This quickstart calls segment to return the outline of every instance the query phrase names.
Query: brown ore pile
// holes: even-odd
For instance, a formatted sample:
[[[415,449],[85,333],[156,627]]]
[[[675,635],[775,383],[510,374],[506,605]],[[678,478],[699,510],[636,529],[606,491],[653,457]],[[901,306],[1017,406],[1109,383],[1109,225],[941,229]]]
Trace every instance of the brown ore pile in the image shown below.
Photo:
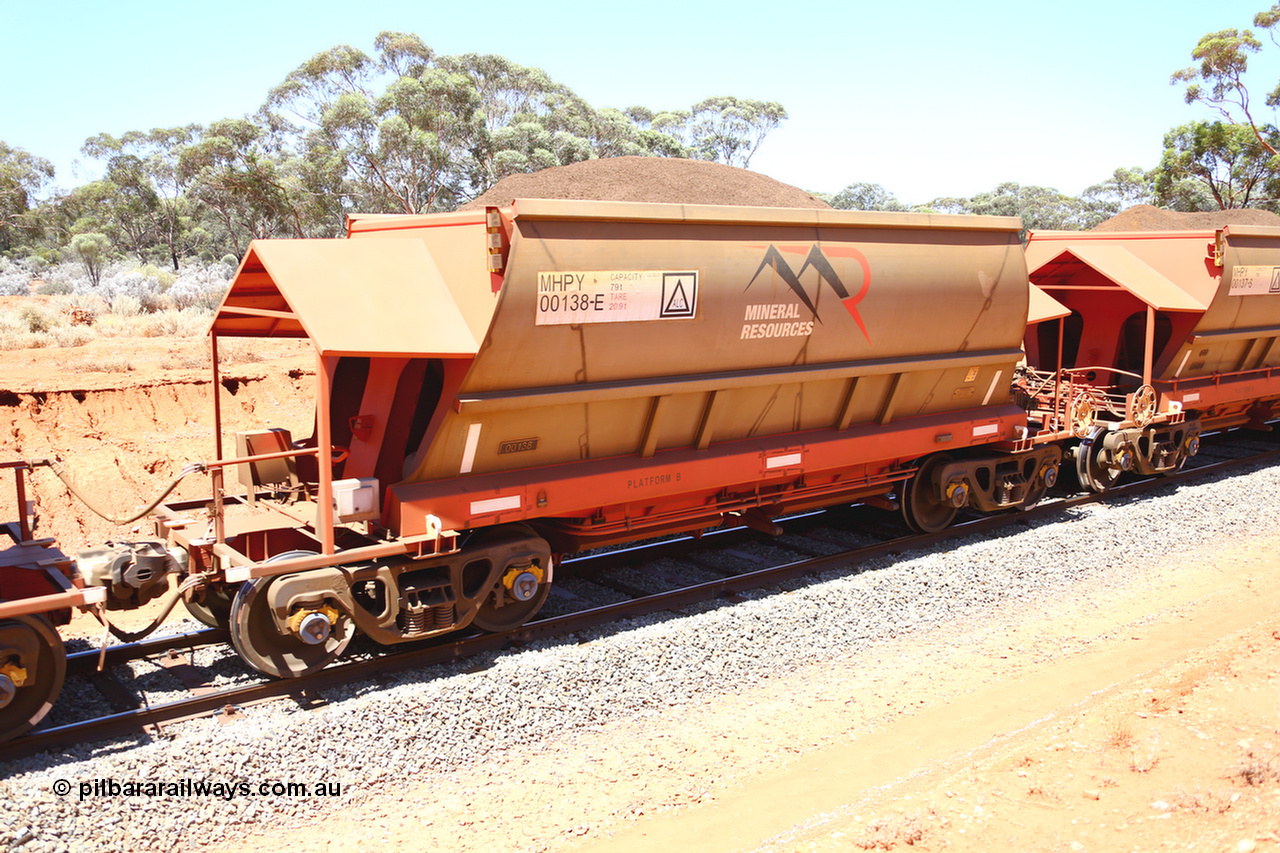
[[[751,171],[706,161],[653,157],[617,157],[591,160],[531,173],[514,174],[502,179],[489,190],[459,209],[472,210],[491,205],[507,205],[517,198],[565,199],[688,204],[705,204],[828,209],[829,205],[807,192]]]
[[[1092,231],[1107,232],[1215,230],[1227,225],[1280,226],[1280,215],[1259,209],[1236,209],[1189,213],[1178,212],[1159,208],[1149,205],[1137,205],[1123,211],[1116,216],[1094,227]]]

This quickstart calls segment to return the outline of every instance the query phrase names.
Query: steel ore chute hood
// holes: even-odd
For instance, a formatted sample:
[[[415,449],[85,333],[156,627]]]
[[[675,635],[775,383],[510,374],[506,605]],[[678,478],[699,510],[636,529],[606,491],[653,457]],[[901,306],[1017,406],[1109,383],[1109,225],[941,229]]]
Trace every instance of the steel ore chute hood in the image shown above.
[[[321,355],[470,357],[479,349],[426,246],[419,240],[268,240],[254,240],[214,318],[210,331],[217,336],[309,338]]]

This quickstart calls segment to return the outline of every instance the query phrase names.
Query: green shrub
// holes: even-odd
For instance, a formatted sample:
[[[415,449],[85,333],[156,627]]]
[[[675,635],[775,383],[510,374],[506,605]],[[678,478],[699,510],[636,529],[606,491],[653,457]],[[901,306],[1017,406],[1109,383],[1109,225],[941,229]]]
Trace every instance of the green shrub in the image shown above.
[[[70,283],[63,281],[45,281],[37,287],[35,292],[39,295],[51,296],[62,295],[67,295],[73,293],[73,288]]]
[[[154,279],[158,284],[159,288],[162,292],[168,290],[176,280],[176,276],[171,272],[167,270],[161,269],[152,264],[146,264],[134,270],[146,278]]]

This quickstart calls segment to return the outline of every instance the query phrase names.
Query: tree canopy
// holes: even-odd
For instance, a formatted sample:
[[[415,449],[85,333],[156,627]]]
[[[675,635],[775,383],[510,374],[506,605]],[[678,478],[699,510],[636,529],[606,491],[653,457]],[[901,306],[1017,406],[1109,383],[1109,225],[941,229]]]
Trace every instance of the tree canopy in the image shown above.
[[[1170,130],[1165,136],[1163,157],[1155,173],[1154,189],[1157,202],[1166,205],[1187,205],[1188,183],[1206,189],[1219,209],[1248,207],[1256,197],[1269,198],[1276,196],[1277,178],[1270,146],[1259,140],[1276,138],[1276,129],[1269,126],[1255,129],[1247,125],[1218,122],[1192,122]]]
[[[1264,132],[1264,123],[1255,118],[1256,109],[1246,82],[1249,56],[1258,53],[1263,45],[1250,29],[1240,30],[1232,28],[1209,33],[1202,37],[1192,52],[1192,57],[1198,64],[1176,71],[1170,79],[1173,84],[1185,84],[1185,99],[1188,104],[1202,103],[1219,113],[1231,123],[1247,124],[1261,145],[1274,155],[1278,152]],[[1275,28],[1280,22],[1280,3],[1254,16],[1254,25],[1267,32],[1272,42],[1277,44]],[[1265,96],[1264,105],[1274,109],[1280,102],[1280,82]]]
[[[709,97],[688,109],[596,108],[542,70],[489,54],[439,55],[413,33],[378,33],[372,55],[345,44],[312,55],[271,88],[256,114],[186,126],[97,135],[85,141],[81,152],[104,166],[103,178],[35,203],[55,175],[50,162],[0,142],[0,251],[33,250],[33,244],[56,245],[84,264],[88,255],[71,248],[76,235],[95,260],[119,253],[177,269],[183,257],[240,255],[250,239],[270,236],[311,237],[341,234],[348,212],[419,213],[454,209],[506,176],[595,158],[627,155],[700,158],[746,167],[768,134],[787,118],[782,105],[732,96]]]
[[[83,143],[82,153],[102,165],[102,178],[72,189],[51,191],[55,171],[48,160],[0,141],[0,252],[11,258],[66,259],[83,264],[89,275],[113,256],[177,268],[187,259],[223,260],[240,256],[250,240],[262,237],[319,237],[341,235],[349,213],[419,213],[450,210],[482,193],[505,176],[607,156],[697,157],[747,169],[768,136],[788,118],[782,104],[728,95],[711,96],[691,105],[595,107],[544,71],[492,54],[440,55],[415,34],[389,31],[377,34],[371,52],[340,44],[306,59],[270,88],[256,113],[192,125],[96,135]],[[1277,207],[1280,135],[1266,111],[1280,105],[1280,82],[1260,98],[1250,93],[1249,60],[1277,39],[1280,2],[1253,17],[1254,29],[1225,29],[1204,35],[1191,53],[1194,64],[1171,75],[1188,102],[1215,111],[1218,121],[1191,121],[1164,134],[1161,160],[1151,169],[1122,167],[1078,196],[1010,180],[971,197],[940,197],[923,204],[906,204],[878,183],[857,182],[823,198],[839,209],[1019,215],[1030,229],[1087,229],[1132,204],[1153,202],[1181,210],[1250,206]]]
[[[55,172],[52,162],[31,154],[22,149],[11,147],[0,139],[0,251],[14,248],[19,242],[24,221],[32,209],[34,198],[47,183],[53,179]],[[31,227],[29,221],[26,226]]]

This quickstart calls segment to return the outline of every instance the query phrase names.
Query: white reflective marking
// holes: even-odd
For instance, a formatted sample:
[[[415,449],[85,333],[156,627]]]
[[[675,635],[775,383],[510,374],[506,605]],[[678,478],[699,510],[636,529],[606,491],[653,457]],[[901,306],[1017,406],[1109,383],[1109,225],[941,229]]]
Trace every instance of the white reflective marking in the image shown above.
[[[227,568],[224,572],[224,580],[228,583],[232,583],[243,582],[249,580],[250,572],[250,567],[246,566],[235,566]]]
[[[984,406],[988,404],[993,394],[995,388],[1002,375],[1003,370],[998,370],[995,374],[983,401]]]
[[[1197,402],[1200,400],[1200,396],[1199,392],[1185,394],[1182,401],[1184,405],[1190,403]]]
[[[1179,367],[1175,373],[1175,378],[1179,377],[1181,373],[1187,362],[1190,355],[1190,350],[1188,350],[1181,361]]]
[[[483,515],[508,510],[519,509],[522,504],[522,498],[519,494],[471,502],[470,509],[472,515]]]
[[[769,469],[799,465],[802,461],[802,453],[794,453],[786,455],[766,458],[766,468]]]
[[[482,425],[479,423],[473,423],[468,426],[468,431],[462,460],[460,468],[460,474],[466,474],[471,472],[480,436]]]
[[[973,428],[972,433],[973,437],[977,437],[996,434],[999,429],[999,424],[986,424],[988,425],[977,426]]]

